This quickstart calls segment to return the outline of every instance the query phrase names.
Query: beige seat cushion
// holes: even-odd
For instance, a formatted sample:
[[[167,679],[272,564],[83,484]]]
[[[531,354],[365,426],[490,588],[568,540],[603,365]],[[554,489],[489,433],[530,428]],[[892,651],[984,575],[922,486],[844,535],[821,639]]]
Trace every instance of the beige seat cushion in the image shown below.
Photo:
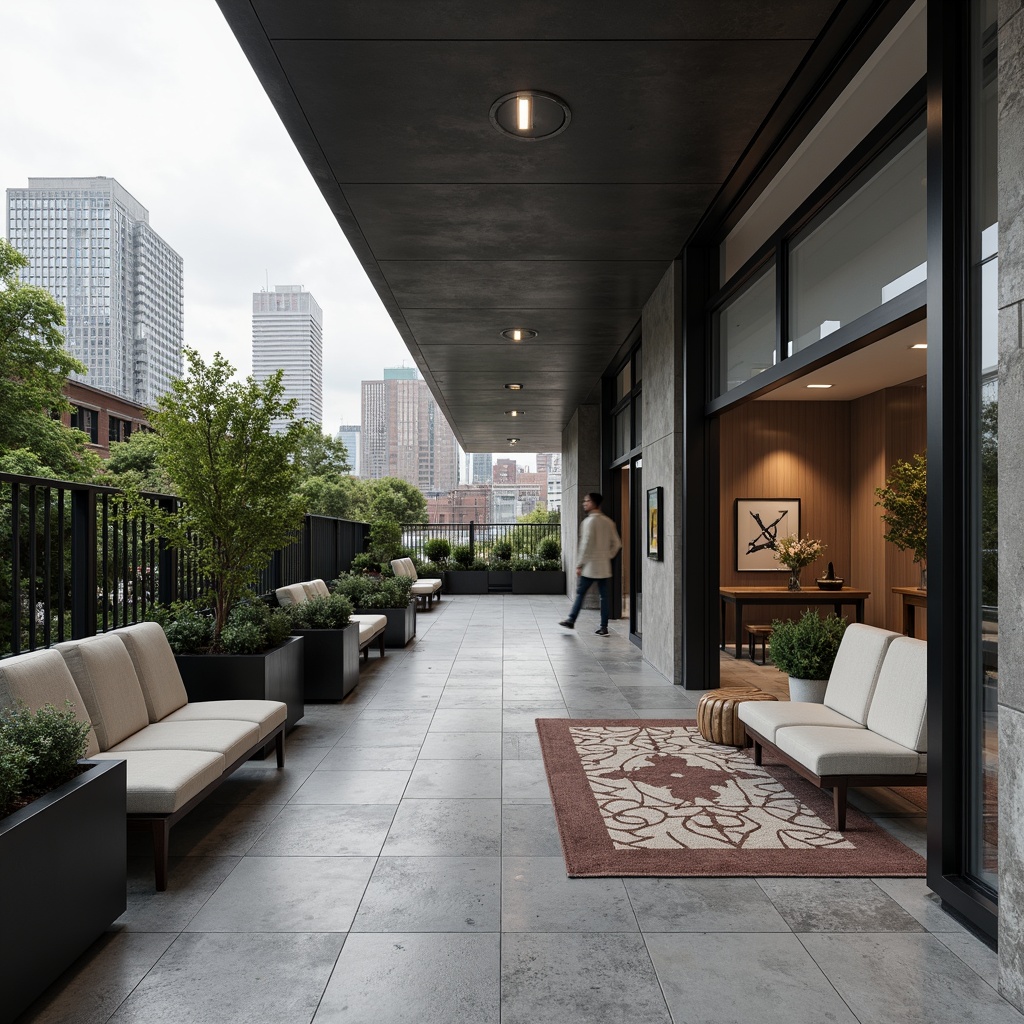
[[[386,628],[387,620],[386,616],[369,614],[351,615],[350,622],[358,623],[360,645],[373,638]]]
[[[284,608],[304,603],[307,599],[306,591],[302,584],[295,584],[279,588],[275,592],[279,606]]]
[[[172,651],[163,630],[157,623],[145,622],[116,630],[113,634],[122,641],[129,653],[144,695],[150,722],[157,722],[188,703],[188,697]]]
[[[258,728],[261,740],[286,721],[287,705],[279,701],[238,699],[206,701],[190,703],[167,716],[163,722],[189,722],[223,720],[254,723]]]
[[[206,751],[223,755],[228,766],[240,759],[260,741],[259,725],[249,722],[225,720],[159,722],[147,726],[108,750],[112,753],[143,750],[183,750]]]
[[[319,592],[313,582],[309,581],[295,585],[302,588],[305,594],[306,600],[314,599],[320,596]]]
[[[409,578],[415,581],[418,580],[418,574],[411,559],[406,557],[391,560],[390,564],[395,575]]]
[[[227,766],[223,755],[206,751],[182,750],[143,750],[117,753],[109,752],[97,754],[97,759],[122,759],[126,761],[127,783],[127,814],[170,814],[177,810],[221,776]]]
[[[886,654],[867,718],[868,728],[879,735],[922,753],[927,751],[927,642],[901,636],[893,640]]]
[[[48,703],[62,710],[68,700],[74,705],[77,718],[82,721],[90,721],[86,705],[64,660],[56,650],[39,650],[0,661],[0,707],[12,707],[22,703],[34,712]],[[91,757],[101,750],[95,730],[90,726],[85,756]]]
[[[863,729],[863,726],[821,704],[796,702],[745,701],[738,706],[738,714],[740,721],[754,729],[763,737],[771,742],[775,741],[777,731],[781,728],[799,726],[829,726],[840,728]]]
[[[312,584],[318,596],[325,597],[330,597],[330,590],[324,580],[320,579],[312,580]]]
[[[854,729],[819,726],[779,728],[775,740],[776,746],[817,775],[915,774],[926,770],[926,757],[915,751],[866,729]]]
[[[107,750],[149,724],[149,715],[145,699],[129,653],[123,642],[113,632],[88,638],[61,643],[54,647],[64,660],[82,697],[101,750]]]
[[[430,595],[440,590],[442,585],[440,580],[434,579],[418,580],[412,584],[411,591],[412,595],[416,596],[423,595]]]
[[[845,631],[829,679],[824,698],[825,706],[861,725],[866,723],[869,708],[883,662],[890,643],[900,634],[860,623],[852,623]]]

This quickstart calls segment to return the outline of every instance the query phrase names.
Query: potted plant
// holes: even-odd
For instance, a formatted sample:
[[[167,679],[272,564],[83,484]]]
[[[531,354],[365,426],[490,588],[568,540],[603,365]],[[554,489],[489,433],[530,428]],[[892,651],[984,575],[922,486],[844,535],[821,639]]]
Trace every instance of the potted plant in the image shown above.
[[[819,703],[823,701],[825,691],[846,625],[846,619],[837,617],[834,612],[823,618],[809,608],[798,620],[774,620],[772,624],[771,643],[771,657],[777,668],[789,676],[790,700]]]
[[[486,594],[488,589],[487,565],[484,561],[475,559],[468,545],[456,545],[452,550],[449,566],[444,575],[445,593],[459,595],[469,595]]]
[[[772,553],[774,558],[791,571],[786,587],[792,591],[801,591],[800,573],[802,569],[820,558],[827,548],[820,540],[809,538],[802,539],[795,536],[788,536],[777,540]]]
[[[495,542],[491,549],[487,575],[487,592],[512,592],[512,559],[513,549],[510,541],[503,539]]]
[[[536,557],[526,557],[518,566],[513,566],[512,585],[514,594],[541,594],[562,595],[566,594],[566,578],[562,567],[560,541],[553,535],[541,539],[537,546]]]
[[[4,916],[14,930],[0,961],[0,1022],[12,1022],[126,910],[126,769],[124,760],[81,761],[90,725],[78,720],[70,703],[61,711],[48,704],[35,713],[23,707],[0,710],[0,877],[5,877]]]
[[[875,504],[884,509],[882,519],[887,528],[884,539],[891,542],[901,551],[910,550],[914,551],[914,562],[920,564],[920,590],[927,590],[927,453],[916,453],[911,461],[897,460],[891,469],[884,487],[876,488],[875,492],[878,499]]]
[[[331,585],[332,591],[347,598],[355,609],[355,614],[384,614],[388,621],[385,630],[385,646],[391,648],[404,648],[416,634],[416,608],[411,593],[412,580],[408,578],[384,575],[377,577],[350,573],[343,575]]]
[[[359,682],[359,628],[357,623],[350,623],[352,604],[344,595],[336,593],[326,597],[315,597],[284,610],[290,621],[293,635],[303,636],[304,660],[304,697],[306,701],[340,701],[353,690]]]

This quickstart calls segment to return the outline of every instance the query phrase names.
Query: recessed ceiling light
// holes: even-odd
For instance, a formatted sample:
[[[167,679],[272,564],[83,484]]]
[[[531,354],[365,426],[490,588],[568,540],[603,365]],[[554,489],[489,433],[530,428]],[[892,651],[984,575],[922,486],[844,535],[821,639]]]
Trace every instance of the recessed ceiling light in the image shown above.
[[[523,390],[524,386],[522,383],[508,383],[504,385],[504,388],[513,391],[519,391]]]
[[[810,389],[828,389],[832,387],[832,384],[809,384],[805,386]]]
[[[517,437],[510,437],[506,439],[510,445],[516,445],[521,439]]]
[[[924,350],[928,348],[928,344],[926,343],[916,343],[908,347],[913,350]]]
[[[520,342],[524,340],[530,340],[538,336],[538,331],[525,328],[509,328],[500,332],[502,336],[508,340],[515,342]]]
[[[525,411],[523,410],[511,409],[513,410],[506,410],[505,413],[506,416],[517,417],[521,417],[525,415]]]
[[[504,95],[495,100],[490,109],[490,120],[497,130],[518,140],[530,142],[553,137],[565,130],[571,119],[571,111],[565,101],[551,94],[534,90],[520,90]]]

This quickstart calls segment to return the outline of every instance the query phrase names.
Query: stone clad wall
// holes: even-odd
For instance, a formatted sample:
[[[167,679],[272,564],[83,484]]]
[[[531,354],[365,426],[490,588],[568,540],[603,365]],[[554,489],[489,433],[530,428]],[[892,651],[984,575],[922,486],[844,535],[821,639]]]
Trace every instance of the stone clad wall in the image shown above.
[[[577,408],[562,434],[562,492],[561,537],[568,593],[575,594],[576,580],[574,569],[579,528],[582,517],[582,499],[584,494],[601,489],[601,464],[600,407],[596,405],[585,405]],[[598,590],[593,586],[585,604],[587,608],[599,607]]]

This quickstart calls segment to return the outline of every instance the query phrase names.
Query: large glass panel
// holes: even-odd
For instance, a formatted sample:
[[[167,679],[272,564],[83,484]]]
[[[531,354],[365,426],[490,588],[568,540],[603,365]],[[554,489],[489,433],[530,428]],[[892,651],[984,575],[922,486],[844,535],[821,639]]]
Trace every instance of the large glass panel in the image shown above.
[[[926,279],[926,146],[923,125],[915,125],[907,145],[881,168],[856,183],[842,203],[792,245],[789,260],[789,353],[798,352]]]
[[[616,377],[615,382],[615,389],[614,400],[616,403],[624,398],[630,391],[632,387],[631,367],[628,361]]]
[[[998,603],[998,291],[997,134],[997,0],[974,0],[972,16],[972,74],[971,103],[972,145],[971,218],[973,349],[979,392],[980,425],[975,448],[976,459],[973,543],[978,568],[975,577],[980,592],[971,603],[971,627],[975,642],[975,669],[969,684],[968,723],[968,872],[995,891],[998,887],[998,734],[997,730],[999,610]]]
[[[630,408],[628,404],[623,410],[613,416],[613,458],[618,458],[628,453],[630,449]]]
[[[718,341],[720,366],[719,395],[727,392],[772,366],[775,362],[776,342],[776,272],[773,264],[765,273],[719,311],[714,318],[715,333]]]

